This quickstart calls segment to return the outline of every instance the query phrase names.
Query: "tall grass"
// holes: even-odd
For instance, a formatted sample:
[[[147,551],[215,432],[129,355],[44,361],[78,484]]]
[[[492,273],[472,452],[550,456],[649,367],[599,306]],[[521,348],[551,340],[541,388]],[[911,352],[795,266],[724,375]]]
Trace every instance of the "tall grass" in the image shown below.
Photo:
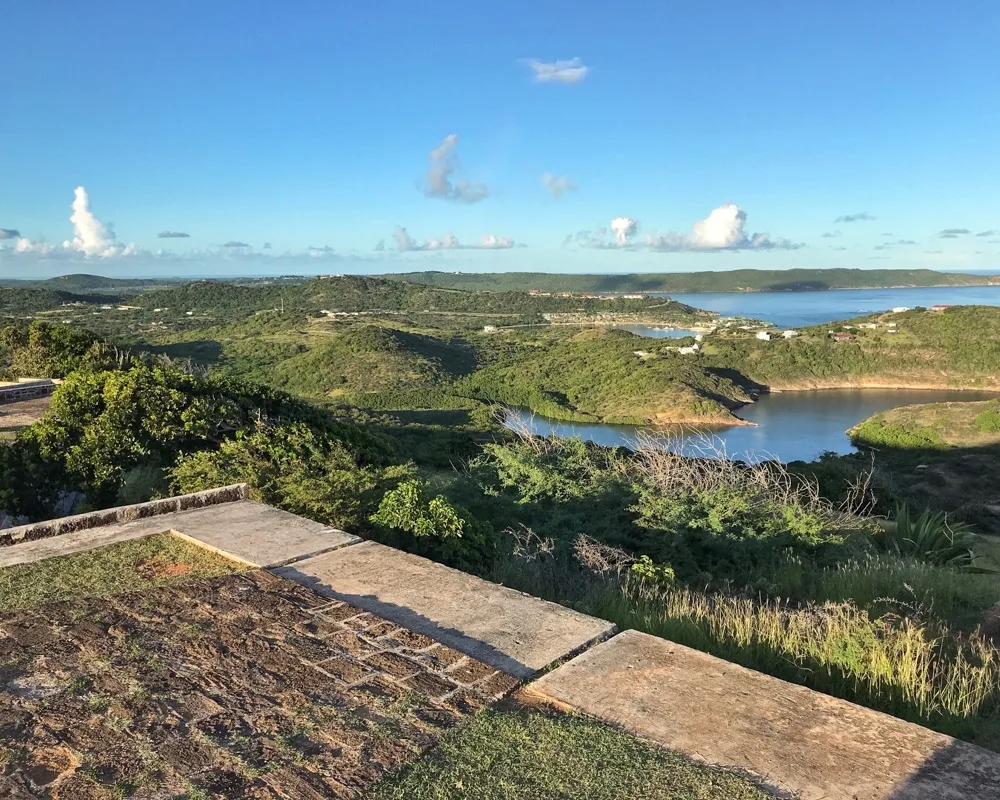
[[[618,590],[595,595],[594,612],[610,616],[619,624],[638,629],[714,654],[719,657],[911,720],[953,729],[964,720],[996,712],[1000,682],[1000,651],[977,636],[964,637],[905,617],[888,615],[875,620],[852,603],[829,603],[790,607],[782,603],[702,593],[684,589],[665,590],[626,578]]]
[[[888,613],[876,618],[852,602],[793,603],[654,585],[630,572],[628,560],[617,560],[614,548],[602,548],[603,563],[595,563],[593,547],[584,548],[583,559],[591,568],[540,547],[533,557],[512,559],[491,577],[512,586],[616,623],[620,629],[636,629],[700,650],[734,663],[994,748],[1000,748],[1000,650],[979,636],[961,634],[930,618],[924,619],[922,614]]]

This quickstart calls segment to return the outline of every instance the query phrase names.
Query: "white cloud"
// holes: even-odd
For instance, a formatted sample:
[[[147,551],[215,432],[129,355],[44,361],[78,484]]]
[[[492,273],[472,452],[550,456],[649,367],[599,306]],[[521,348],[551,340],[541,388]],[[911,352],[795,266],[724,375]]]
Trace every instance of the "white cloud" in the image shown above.
[[[452,177],[459,167],[456,149],[458,142],[458,135],[453,133],[446,136],[440,145],[430,152],[430,163],[424,179],[424,192],[426,196],[468,204],[479,202],[489,196],[489,189],[484,183],[462,179],[453,182]]]
[[[479,240],[478,247],[485,249],[508,249],[514,247],[515,243],[511,237],[503,236],[497,236],[493,234],[486,234]]]
[[[511,237],[486,234],[476,244],[466,245],[461,244],[455,235],[450,233],[445,234],[439,238],[429,238],[422,244],[413,239],[409,234],[406,228],[397,226],[392,235],[400,252],[417,251],[488,249],[509,249],[517,246]]]
[[[141,248],[135,243],[122,244],[117,241],[112,226],[101,223],[91,211],[89,205],[89,197],[84,187],[80,186],[75,189],[70,219],[74,228],[74,238],[63,242],[61,249],[42,241],[33,241],[26,238],[17,238],[13,252],[19,254],[32,254],[51,257],[59,256],[82,255],[86,257],[108,258],[133,256],[141,252]]]
[[[638,230],[639,226],[639,222],[635,219],[623,217],[619,217],[612,220],[610,224],[615,246],[620,247],[628,247],[632,238]]]
[[[26,238],[18,238],[15,243],[14,252],[20,254],[25,254],[32,253],[40,255],[49,255],[53,253],[58,249],[54,246],[44,241],[33,241]]]
[[[64,249],[74,249],[88,256],[109,257],[131,255],[139,250],[138,246],[132,243],[123,246],[116,241],[116,237],[112,228],[101,223],[91,211],[89,205],[89,197],[84,187],[80,186],[75,190],[70,219],[74,226],[74,240],[63,242]]]
[[[803,246],[780,237],[773,238],[766,232],[749,234],[746,230],[746,212],[736,205],[731,203],[720,206],[712,211],[707,218],[697,221],[689,234],[667,233],[663,234],[649,233],[645,238],[645,245],[654,250],[669,252],[686,251],[705,251],[736,250],[797,249]]]
[[[578,187],[573,180],[566,176],[557,177],[551,173],[546,172],[541,177],[541,182],[551,196],[557,198],[570,191],[576,191]]]
[[[533,59],[526,59],[525,61],[533,71],[533,81],[538,82],[554,82],[568,84],[575,84],[583,81],[590,69],[584,65],[579,57],[565,60],[558,60],[551,62],[544,62]]]

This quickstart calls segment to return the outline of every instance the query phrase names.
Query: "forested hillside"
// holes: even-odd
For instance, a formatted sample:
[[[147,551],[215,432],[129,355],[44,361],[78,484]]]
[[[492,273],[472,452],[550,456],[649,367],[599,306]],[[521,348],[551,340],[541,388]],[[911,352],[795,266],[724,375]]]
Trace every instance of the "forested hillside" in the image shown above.
[[[152,291],[138,295],[132,302],[146,309],[161,308],[189,311],[226,321],[274,309],[311,314],[323,311],[350,312],[402,312],[420,314],[433,312],[449,314],[494,315],[502,317],[525,317],[540,322],[543,314],[572,312],[646,314],[650,320],[682,320],[698,313],[696,309],[664,299],[613,300],[573,297],[538,297],[520,291],[498,292],[472,292],[435,288],[399,281],[357,276],[338,276],[288,284],[239,285],[207,281],[189,283],[175,288]]]
[[[495,273],[415,272],[383,275],[384,278],[438,287],[473,291],[620,292],[666,292],[801,291],[860,288],[954,286],[997,284],[1000,280],[997,276],[937,272],[932,270],[874,269],[838,269],[819,269],[703,271],[689,273],[590,275],[519,272]]]

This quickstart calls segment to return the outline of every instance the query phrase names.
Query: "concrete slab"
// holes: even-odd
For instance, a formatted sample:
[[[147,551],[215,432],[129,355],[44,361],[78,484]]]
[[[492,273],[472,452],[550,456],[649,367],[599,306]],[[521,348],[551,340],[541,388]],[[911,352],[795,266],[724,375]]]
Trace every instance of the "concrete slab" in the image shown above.
[[[1000,755],[891,717],[727,662],[666,640],[628,630],[567,662],[527,687],[531,694],[584,712],[703,761],[749,771],[773,786],[807,800],[997,800],[1000,796]]]
[[[519,679],[525,679],[554,662],[614,632],[614,625],[392,548],[368,541],[273,570],[276,574],[299,582],[319,593],[349,603],[447,645]]]
[[[253,566],[274,566],[288,563],[361,541],[357,537],[281,510],[249,500],[241,500],[182,511],[161,514],[119,524],[88,528],[46,538],[0,547],[0,567],[85,551],[113,543],[164,532],[172,532]]]

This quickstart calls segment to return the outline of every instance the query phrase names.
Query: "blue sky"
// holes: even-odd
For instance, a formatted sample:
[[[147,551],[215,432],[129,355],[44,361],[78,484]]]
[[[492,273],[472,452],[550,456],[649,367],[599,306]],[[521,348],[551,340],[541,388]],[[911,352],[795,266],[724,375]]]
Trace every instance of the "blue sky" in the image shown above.
[[[1000,4],[925,2],[795,2],[788,0],[677,2],[379,2],[174,0],[170,3],[52,0],[6,5],[0,74],[0,273],[12,277],[83,271],[115,275],[452,270],[644,271],[847,266],[1000,269],[1000,61],[995,50]]]

